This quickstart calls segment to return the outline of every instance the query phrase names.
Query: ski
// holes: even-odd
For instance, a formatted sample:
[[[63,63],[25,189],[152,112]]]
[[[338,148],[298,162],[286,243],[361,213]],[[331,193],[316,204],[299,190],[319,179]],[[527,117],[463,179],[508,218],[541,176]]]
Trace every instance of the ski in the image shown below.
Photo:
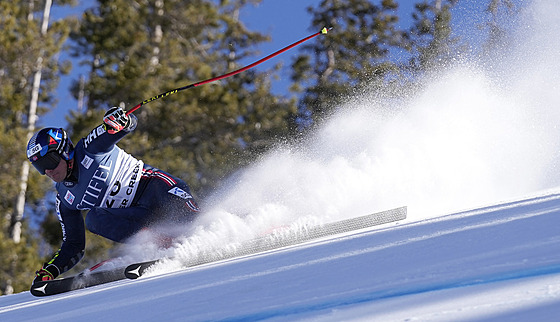
[[[184,268],[192,267],[217,261],[261,252],[298,244],[320,238],[345,233],[379,225],[406,219],[407,211],[407,206],[402,207],[375,213],[368,215],[343,220],[313,227],[299,231],[293,231],[283,234],[272,233],[266,236],[250,240],[243,243],[234,251],[229,253],[225,252],[218,252],[222,255],[203,255],[193,258],[187,263],[183,263]],[[163,258],[143,262],[135,263],[126,267],[124,274],[129,279],[136,279],[140,277],[153,265],[163,260]]]
[[[158,262],[163,259],[158,259],[154,260],[136,263],[127,266],[124,272],[125,277],[129,279],[136,279],[143,275],[146,271],[150,267]]]
[[[33,284],[30,289],[31,294],[38,297],[54,295],[80,289],[111,282],[124,279],[126,278],[124,274],[124,267],[113,268],[111,269],[99,271],[92,271],[102,265],[99,264],[77,275],[69,277],[56,279],[49,281],[40,281]]]
[[[363,216],[325,224],[295,232],[279,235],[274,233],[244,242],[236,251],[229,253],[224,253],[220,256],[199,256],[185,263],[185,267],[192,267],[224,259],[247,255],[293,245],[323,237],[330,236],[406,219],[407,207],[398,208]],[[117,268],[100,272],[90,272],[101,265],[94,266],[87,272],[71,277],[45,282],[40,282],[32,286],[31,293],[36,296],[51,295],[110,282],[126,278],[131,279],[136,279],[142,276],[149,268],[164,259],[156,259],[148,261],[130,264],[125,268]]]

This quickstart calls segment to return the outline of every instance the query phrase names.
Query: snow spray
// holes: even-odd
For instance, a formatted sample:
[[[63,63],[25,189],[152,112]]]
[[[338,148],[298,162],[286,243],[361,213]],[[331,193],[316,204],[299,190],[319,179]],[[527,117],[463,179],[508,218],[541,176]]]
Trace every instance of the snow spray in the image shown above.
[[[302,226],[345,219],[401,206],[408,206],[408,221],[422,220],[554,189],[560,185],[560,177],[557,167],[560,144],[560,34],[559,8],[554,1],[535,1],[530,7],[523,7],[509,43],[491,57],[476,52],[425,82],[422,89],[397,106],[384,107],[370,94],[362,93],[336,109],[341,111],[324,124],[305,144],[276,149],[231,179],[226,187],[207,202],[205,212],[181,247],[185,255],[202,251],[212,245],[218,247],[241,238],[257,237],[275,227]],[[477,33],[475,23],[467,33]]]

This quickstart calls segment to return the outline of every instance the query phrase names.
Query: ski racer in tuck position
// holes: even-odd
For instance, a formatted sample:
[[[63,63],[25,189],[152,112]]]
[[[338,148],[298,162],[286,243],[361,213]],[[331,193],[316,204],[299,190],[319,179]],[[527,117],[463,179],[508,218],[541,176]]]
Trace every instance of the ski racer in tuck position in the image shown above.
[[[103,124],[94,129],[74,147],[66,131],[60,128],[44,128],[37,132],[30,140],[27,147],[27,157],[32,164],[41,174],[46,175],[56,183],[56,209],[63,233],[62,245],[52,258],[39,269],[33,282],[50,280],[67,271],[78,263],[84,255],[85,245],[85,228],[94,233],[117,242],[124,242],[136,233],[143,229],[159,223],[181,224],[191,222],[199,210],[187,184],[180,179],[146,164],[130,155],[116,145],[122,138],[136,128],[137,118],[133,114],[127,115],[121,108],[113,107],[105,113]],[[84,223],[81,210],[89,210]]]

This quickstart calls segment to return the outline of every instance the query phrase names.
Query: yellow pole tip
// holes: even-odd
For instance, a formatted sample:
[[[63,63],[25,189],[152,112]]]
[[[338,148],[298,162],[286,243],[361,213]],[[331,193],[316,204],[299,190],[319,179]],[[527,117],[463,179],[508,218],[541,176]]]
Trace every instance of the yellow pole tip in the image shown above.
[[[322,34],[327,34],[328,32],[328,30],[325,26],[321,31]]]

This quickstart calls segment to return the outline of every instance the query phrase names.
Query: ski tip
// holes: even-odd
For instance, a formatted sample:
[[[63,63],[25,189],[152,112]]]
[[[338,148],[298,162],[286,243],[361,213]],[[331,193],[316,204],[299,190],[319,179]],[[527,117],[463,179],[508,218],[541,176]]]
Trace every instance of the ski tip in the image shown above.
[[[48,283],[46,282],[41,282],[43,281],[39,282],[33,283],[30,289],[30,293],[35,296],[44,296],[48,295],[46,289]]]
[[[136,265],[130,265],[126,268],[125,272],[125,276],[130,279],[136,279],[140,277],[141,275],[141,271],[142,265],[140,264],[136,266],[138,267],[133,267]]]
[[[324,27],[321,31],[322,34],[327,34],[328,32],[328,31],[332,30],[332,27],[326,28],[328,27]]]

